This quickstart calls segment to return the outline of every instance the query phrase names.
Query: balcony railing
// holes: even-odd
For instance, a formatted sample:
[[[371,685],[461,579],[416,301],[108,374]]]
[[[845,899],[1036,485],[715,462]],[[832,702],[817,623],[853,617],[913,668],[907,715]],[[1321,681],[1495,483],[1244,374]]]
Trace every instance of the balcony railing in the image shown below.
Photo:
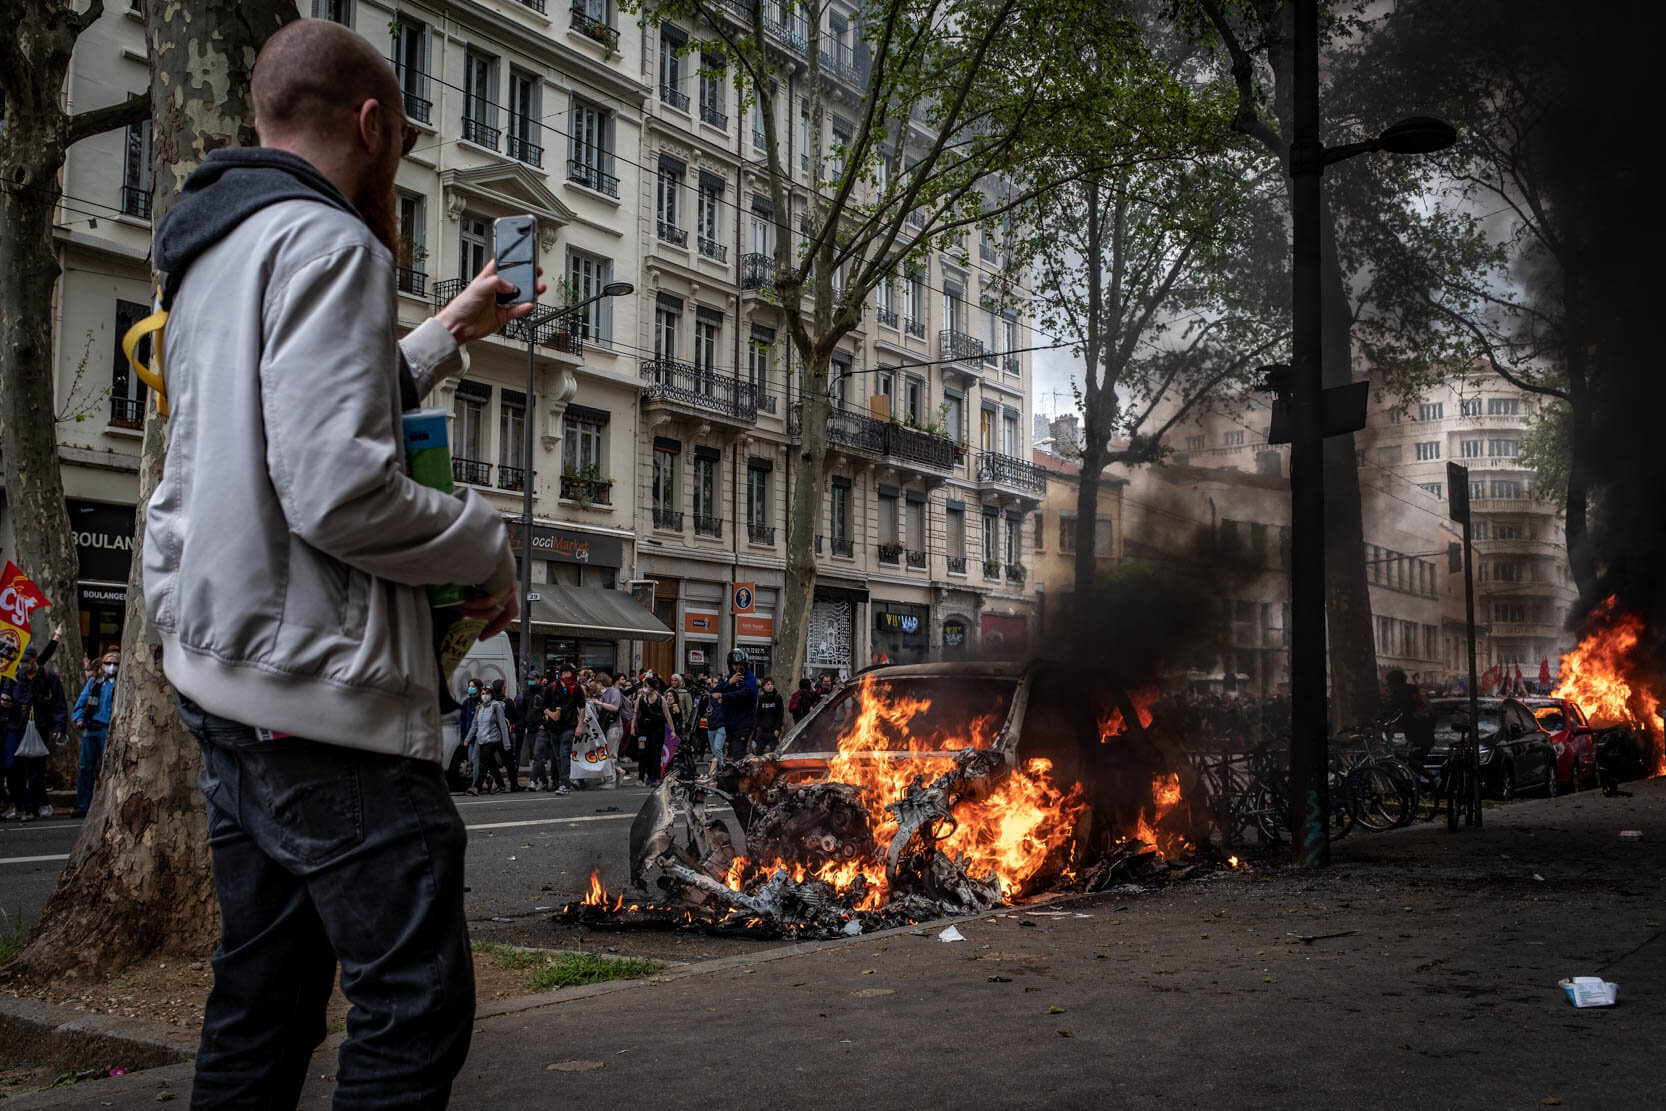
[[[726,130],[727,124],[727,116],[715,105],[702,103],[700,113],[702,121],[720,129]]]
[[[143,427],[144,413],[143,401],[135,399],[112,396],[110,400],[110,425],[121,428],[132,429],[139,429]]]
[[[881,564],[896,565],[900,563],[904,549],[899,545],[882,543],[877,546],[878,559]]]
[[[510,158],[520,161],[536,168],[541,168],[543,151],[541,146],[533,143],[525,138],[512,134],[508,137],[508,145],[507,152]]]
[[[905,223],[916,228],[924,228],[926,224],[926,216],[923,212],[917,210],[910,210],[905,216]]]
[[[582,8],[576,7],[571,9],[570,27],[586,37],[604,46],[609,54],[618,51],[620,34],[618,30],[587,14]]]
[[[819,56],[822,72],[853,86],[860,88],[866,84],[867,76],[867,67],[858,64],[854,58],[844,54],[835,54],[823,49]]]
[[[501,132],[499,128],[491,127],[465,116],[462,120],[462,138],[493,151],[497,150]]]
[[[1025,569],[1023,565],[1008,563],[1005,568],[1005,576],[1008,582],[1023,583],[1025,580]]]
[[[594,505],[611,506],[612,480],[564,474],[561,478],[560,498]]]
[[[686,247],[688,236],[687,231],[661,219],[657,224],[658,238],[679,247]]]
[[[753,523],[748,524],[748,539],[754,543],[773,546],[775,542],[776,529],[772,526]]]
[[[983,564],[983,574],[985,579],[990,580],[1000,580],[1002,567],[1000,560],[992,560],[986,559]]]
[[[720,538],[722,534],[722,522],[721,517],[696,514],[693,519],[694,523],[694,531],[696,535],[700,535]]]
[[[524,490],[523,482],[525,471],[523,467],[505,465],[500,463],[497,468],[498,473],[497,488],[506,491],[520,492]]]
[[[749,253],[740,256],[740,285],[743,290],[754,289],[771,289],[773,281],[773,260],[770,255],[762,253]]]
[[[546,14],[546,4],[545,0],[519,0],[522,4],[538,14]]]
[[[1002,356],[1002,366],[1005,373],[1010,374],[1016,374],[1020,373],[1020,361],[1018,356],[1014,354],[1007,354]]]
[[[655,528],[681,532],[684,527],[684,515],[682,511],[668,509],[655,505],[652,510],[653,523]]]
[[[777,400],[775,396],[765,393],[762,386],[758,386],[757,406],[760,412],[764,412],[774,415],[777,411]]]
[[[538,325],[531,337],[538,346],[548,346],[565,353],[582,355],[584,347],[582,319],[569,316],[557,316]],[[432,303],[437,310],[446,305],[462,291],[466,283],[458,278],[434,283],[432,290]],[[528,341],[528,326],[522,319],[508,321],[496,334],[505,339],[522,344]],[[536,317],[562,306],[540,304],[532,316]]]
[[[971,361],[984,358],[985,348],[983,342],[969,335],[952,330],[944,330],[939,332],[941,358]]]
[[[426,285],[426,275],[423,270],[412,268],[396,268],[396,284],[399,292],[421,297],[425,295]]]
[[[430,123],[432,102],[407,88],[404,92],[404,106],[407,117],[411,120],[425,124]],[[423,75],[412,74],[408,73],[406,77],[415,77],[422,79]]]
[[[700,255],[722,262],[726,261],[726,246],[715,239],[699,236],[697,240]]]
[[[906,554],[906,562],[908,567],[914,569],[922,569],[926,567],[927,561],[927,553],[921,550],[915,550],[909,549]]]
[[[924,339],[926,335],[926,326],[924,321],[911,318],[905,318],[904,325],[906,334],[912,337]]]
[[[751,383],[728,377],[684,363],[667,360],[644,360],[641,364],[640,376],[644,384],[643,389],[646,396],[732,417],[748,422],[756,421],[757,409],[756,389]]]
[[[568,159],[568,180],[614,198],[619,198],[619,179],[615,175],[605,172],[597,166],[583,161]]]
[[[452,461],[454,481],[473,485],[490,486],[492,465],[482,461],[455,456]]]
[[[876,310],[877,322],[881,325],[896,329],[898,325],[898,315],[895,309],[881,307]]]
[[[681,111],[687,111],[689,102],[689,96],[676,89],[666,86],[661,86],[659,95],[662,101]]]
[[[966,574],[966,558],[963,556],[950,556],[946,558],[946,571],[951,574],[962,575]]]
[[[757,129],[753,129],[751,134],[752,144],[755,149],[764,150],[767,145],[767,136],[766,132]]]
[[[947,438],[895,423],[880,420],[852,410],[836,408],[829,414],[828,439],[832,443],[938,470],[951,470],[956,466],[960,454],[957,444]],[[789,416],[789,435],[796,437],[801,434],[802,406],[795,404]]]
[[[1037,494],[1044,494],[1046,489],[1046,472],[1043,468],[1008,455],[986,451],[979,454],[977,475],[980,483],[1031,492]]]
[[[123,214],[137,219],[149,220],[151,212],[151,194],[149,189],[131,185],[123,185],[121,191],[121,210]]]
[[[997,252],[993,243],[987,240],[980,240],[979,249],[980,262],[995,262],[997,258]]]

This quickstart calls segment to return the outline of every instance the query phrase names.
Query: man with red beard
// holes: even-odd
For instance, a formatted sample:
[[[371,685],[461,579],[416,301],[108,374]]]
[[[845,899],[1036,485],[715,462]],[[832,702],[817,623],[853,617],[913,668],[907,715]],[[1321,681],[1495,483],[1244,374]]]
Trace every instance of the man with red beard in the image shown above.
[[[310,1056],[325,1034],[325,1008],[338,962],[351,1011],[337,1071],[336,1107],[443,1107],[468,1048],[475,995],[463,904],[464,829],[442,775],[438,669],[425,586],[453,582],[475,587],[462,611],[485,619],[484,641],[516,617],[515,565],[499,513],[474,492],[457,497],[417,484],[406,474],[400,414],[460,364],[459,347],[532,310],[495,304],[510,287],[489,266],[453,302],[396,344],[393,177],[415,138],[392,68],[365,39],[329,21],[300,20],[275,33],[257,58],[252,89],[260,148],[214,151],[191,177],[155,237],[168,318],[164,356],[171,440],[162,480],[147,509],[143,562],[146,603],[161,636],[166,674],[179,691],[181,718],[199,742],[221,928],[192,1092],[195,1106],[296,1106]]]

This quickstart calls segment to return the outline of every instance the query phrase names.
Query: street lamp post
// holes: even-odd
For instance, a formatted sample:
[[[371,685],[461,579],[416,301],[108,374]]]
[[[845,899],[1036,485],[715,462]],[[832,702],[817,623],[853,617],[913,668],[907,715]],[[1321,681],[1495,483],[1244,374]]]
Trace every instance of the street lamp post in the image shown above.
[[[1297,865],[1322,868],[1331,862],[1328,829],[1328,717],[1326,707],[1326,650],[1323,443],[1327,428],[1322,368],[1321,256],[1321,176],[1324,166],[1365,152],[1429,153],[1451,145],[1457,136],[1451,125],[1426,117],[1412,117],[1392,125],[1375,139],[1326,149],[1319,135],[1317,0],[1294,0],[1293,113],[1289,168],[1291,174],[1293,338],[1290,408],[1293,428],[1291,452],[1291,751],[1289,804]]]
[[[519,321],[527,341],[525,396],[523,415],[523,472],[521,478],[523,490],[522,526],[523,530],[519,593],[521,606],[519,644],[521,683],[533,674],[531,663],[531,563],[533,547],[533,426],[535,422],[535,351],[539,328],[574,315],[607,297],[630,295],[635,287],[628,282],[612,282],[604,286],[600,293],[572,305],[540,308]]]

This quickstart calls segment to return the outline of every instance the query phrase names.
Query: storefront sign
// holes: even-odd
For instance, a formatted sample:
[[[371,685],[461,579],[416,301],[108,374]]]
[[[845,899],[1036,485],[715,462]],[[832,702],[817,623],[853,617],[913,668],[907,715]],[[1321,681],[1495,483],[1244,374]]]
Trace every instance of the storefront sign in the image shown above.
[[[943,633],[943,643],[945,647],[961,647],[965,644],[967,628],[964,622],[956,620],[944,622]]]
[[[739,616],[735,620],[735,636],[740,637],[747,637],[763,639],[773,639],[773,619],[769,617]]]
[[[750,614],[754,612],[755,592],[755,584],[751,582],[738,582],[733,585],[732,598],[732,614]]]
[[[687,653],[687,660],[690,665],[695,666],[703,666],[706,662],[706,655],[704,649],[694,648],[690,648]]]
[[[130,506],[66,499],[66,504],[75,538],[79,565],[78,578],[113,583],[128,582],[135,525],[135,508]]]
[[[719,616],[714,613],[706,613],[691,611],[686,611],[684,616],[683,631],[690,634],[716,635],[719,624]]]
[[[532,531],[532,547],[534,557],[550,561],[617,568],[622,565],[623,545],[621,540],[615,537],[595,535],[535,525]],[[518,556],[522,551],[526,531],[522,522],[509,517],[505,522],[508,532],[511,550]]]
[[[80,599],[84,605],[104,605],[125,606],[126,592],[124,588],[88,586],[83,585],[79,589]]]
[[[929,607],[902,603],[892,603],[874,602],[874,627],[882,632],[897,633],[907,637],[923,637],[927,634],[929,618]]]

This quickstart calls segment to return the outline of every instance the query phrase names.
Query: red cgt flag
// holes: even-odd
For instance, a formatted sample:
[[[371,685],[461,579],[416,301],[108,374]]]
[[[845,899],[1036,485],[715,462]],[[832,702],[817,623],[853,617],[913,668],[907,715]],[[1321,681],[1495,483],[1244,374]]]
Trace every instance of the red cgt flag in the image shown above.
[[[1542,658],[1539,671],[1538,682],[1543,686],[1548,687],[1552,681],[1548,660],[1548,658]]]
[[[17,663],[30,640],[30,617],[34,609],[51,605],[37,586],[8,560],[0,577],[0,674],[8,678],[14,678]]]

